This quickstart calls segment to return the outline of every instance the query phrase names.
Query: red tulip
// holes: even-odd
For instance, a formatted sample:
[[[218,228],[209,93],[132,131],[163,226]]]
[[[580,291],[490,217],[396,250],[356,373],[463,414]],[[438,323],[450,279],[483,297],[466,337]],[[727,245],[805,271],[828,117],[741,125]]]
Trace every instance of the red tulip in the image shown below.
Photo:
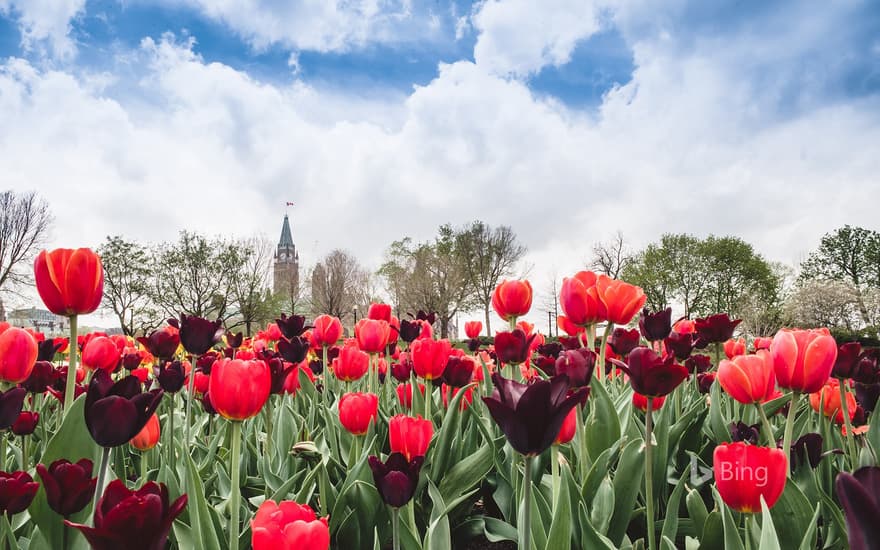
[[[362,319],[355,325],[355,335],[358,345],[362,351],[369,353],[379,353],[384,351],[389,340],[391,329],[389,322],[382,320]]]
[[[731,338],[724,342],[723,349],[728,359],[733,359],[734,357],[744,355],[746,352],[746,344],[744,338],[740,338],[735,340]]]
[[[332,364],[333,371],[337,378],[344,381],[349,382],[357,380],[365,375],[369,367],[370,356],[365,352],[360,350],[355,345],[346,345],[341,349],[337,358],[333,359]]]
[[[635,391],[644,395],[656,397],[666,395],[672,392],[682,381],[688,377],[688,370],[684,366],[676,364],[672,355],[662,358],[654,351],[646,347],[638,347],[631,351],[627,358],[627,364],[616,360],[611,360],[629,376],[631,386]]]
[[[782,449],[755,446],[739,442],[717,445],[713,455],[713,469],[717,489],[723,501],[732,509],[740,512],[751,513],[761,512],[760,500],[762,495],[768,508],[772,508],[781,495],[785,487],[788,471],[788,461],[785,453]]]
[[[466,321],[464,327],[466,336],[470,339],[474,339],[479,337],[482,330],[482,322],[478,321]]]
[[[770,350],[773,359],[777,381],[780,387],[804,393],[818,392],[828,379],[835,363],[838,350],[835,340],[827,329],[801,330],[781,329],[774,337]]]
[[[140,451],[146,451],[156,446],[160,437],[160,425],[158,417],[154,412],[145,425],[138,434],[133,437],[130,441],[131,446]]]
[[[504,280],[495,288],[492,298],[492,305],[497,314],[503,319],[508,321],[517,317],[527,314],[531,307],[532,301],[532,287],[527,280]]]
[[[0,334],[0,380],[12,384],[16,384],[25,381],[30,375],[37,360],[39,350],[36,340],[25,330],[18,328],[9,328]]]
[[[58,315],[67,316],[92,313],[100,304],[103,294],[104,273],[100,258],[91,250],[84,247],[75,250],[67,249],[43,250],[36,258],[34,264],[35,281],[39,295],[49,310]]]
[[[299,504],[293,501],[282,501],[276,504],[273,500],[265,500],[260,506],[251,522],[252,540],[252,550],[284,550],[288,549],[307,550],[327,550],[330,545],[330,536],[327,517],[318,518],[313,510],[306,504]]]
[[[747,404],[757,403],[766,401],[775,389],[775,376],[772,357],[765,349],[756,354],[735,356],[732,360],[722,360],[717,371],[717,380],[728,394],[740,403]]]
[[[396,391],[400,403],[403,408],[412,409],[413,393],[412,385],[409,383],[398,384]],[[418,383],[417,386],[424,397],[426,389],[424,384]]]
[[[564,444],[570,442],[574,437],[576,429],[576,423],[578,411],[577,406],[570,411],[563,421],[562,425],[556,438],[553,444]]]
[[[422,419],[421,415],[410,417],[400,413],[389,420],[389,436],[391,453],[399,452],[404,455],[408,461],[415,457],[426,455],[433,434],[433,425],[431,421]]]
[[[88,341],[83,350],[82,357],[82,362],[83,366],[93,370],[101,369],[109,372],[113,372],[119,364],[121,356],[120,351],[112,340],[107,337],[96,337]]]
[[[221,416],[230,420],[239,421],[252,417],[259,413],[269,396],[271,387],[271,375],[268,365],[262,360],[245,361],[241,360],[220,359],[213,364],[209,384],[209,392],[212,405]]]
[[[379,303],[371,303],[368,310],[367,318],[374,320],[383,320],[390,323],[392,315],[392,309],[389,304]]]
[[[441,384],[441,395],[444,407],[448,408],[449,404],[462,389],[461,387],[452,386],[445,384]],[[459,404],[459,410],[463,411],[473,402],[473,387],[468,387]]]
[[[342,325],[338,318],[327,315],[320,315],[314,319],[314,328],[311,334],[311,340],[313,347],[318,348],[325,346],[331,346],[335,345],[342,335]]]
[[[768,337],[756,337],[753,342],[753,346],[756,351],[763,349],[767,349],[769,350],[772,343],[773,339]]]
[[[560,292],[560,303],[565,315],[565,322],[575,326],[581,327],[607,320],[607,315],[606,307],[600,298],[596,287],[597,277],[593,272],[585,271],[580,271],[571,278],[564,278]],[[568,328],[560,324],[561,328],[570,334],[574,335]]]
[[[410,357],[413,363],[413,369],[417,375],[426,380],[432,380],[442,377],[452,352],[452,348],[448,339],[438,340],[419,339],[412,342],[410,350]]]
[[[576,325],[572,322],[564,315],[558,315],[557,318],[557,328],[563,331],[570,336],[577,336],[580,334],[585,332],[585,326]]]
[[[370,424],[376,421],[378,413],[378,396],[371,393],[352,392],[341,395],[338,406],[340,423],[353,435],[363,435],[367,433]]]
[[[647,397],[635,391],[632,398],[632,405],[643,412],[647,412]],[[663,407],[665,400],[665,396],[659,396],[661,397],[656,397],[651,400],[652,411],[656,411]]]
[[[640,287],[599,274],[596,285],[597,293],[607,311],[607,320],[613,323],[623,325],[628,324],[644,305],[647,299],[643,291]]]
[[[844,424],[844,418],[842,404],[840,397],[840,381],[834,378],[830,378],[826,384],[817,392],[810,394],[809,398],[812,408],[817,412],[821,412],[825,417],[833,418],[836,423],[840,424]],[[846,402],[848,414],[851,421],[854,418],[857,406],[856,401],[852,393],[846,391]]]

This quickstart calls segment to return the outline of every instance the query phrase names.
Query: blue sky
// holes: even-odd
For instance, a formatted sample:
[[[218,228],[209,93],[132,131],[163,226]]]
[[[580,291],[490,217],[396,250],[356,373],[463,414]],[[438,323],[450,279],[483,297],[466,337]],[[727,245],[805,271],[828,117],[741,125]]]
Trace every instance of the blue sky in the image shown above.
[[[769,259],[796,267],[826,233],[847,223],[878,229],[876,207],[880,201],[880,4],[876,0],[802,1],[487,0],[479,3],[413,0],[0,0],[0,162],[8,187],[35,190],[47,198],[56,220],[50,246],[97,246],[108,234],[155,242],[174,238],[182,228],[235,237],[263,234],[276,238],[288,199],[294,235],[305,267],[336,247],[351,250],[369,269],[378,266],[389,243],[402,238],[431,239],[441,223],[464,224],[476,219],[511,226],[529,250],[525,264],[536,287],[584,267],[593,244],[621,230],[634,250],[670,232],[740,236]]]

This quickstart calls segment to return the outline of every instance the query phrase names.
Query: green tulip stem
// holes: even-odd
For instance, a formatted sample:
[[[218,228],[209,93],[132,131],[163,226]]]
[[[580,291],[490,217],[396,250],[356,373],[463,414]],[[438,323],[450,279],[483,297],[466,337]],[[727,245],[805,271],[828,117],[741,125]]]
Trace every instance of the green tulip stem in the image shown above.
[[[605,368],[606,350],[607,342],[613,330],[614,325],[611,321],[607,321],[605,329],[601,341],[598,357],[598,366],[597,375],[604,388],[605,382]],[[612,374],[615,372],[612,368]]]
[[[327,408],[330,408],[332,401],[330,389],[330,386],[333,381],[330,375],[330,371],[328,363],[328,347],[325,345],[322,346],[322,369],[324,384],[324,391],[323,391],[325,403]]]
[[[400,541],[399,508],[395,507],[392,507],[391,515],[392,517],[392,528],[393,550],[400,550]]]
[[[775,448],[776,441],[774,437],[771,425],[767,417],[762,404],[756,401],[755,406],[758,411],[767,440],[768,444],[771,448]]]
[[[28,445],[28,436],[23,434],[22,439],[21,469],[26,472],[29,468]]]
[[[847,444],[850,455],[851,469],[856,470],[858,463],[858,451],[854,437],[853,430],[851,423],[846,396],[847,398],[847,390],[844,379],[840,379],[839,388],[841,405],[846,433]]]
[[[104,491],[104,486],[106,479],[106,472],[109,462],[111,447],[103,447],[101,459],[98,472],[94,498],[93,501],[93,506],[92,517],[93,519],[97,509],[99,501]]]
[[[426,380],[425,403],[425,419],[431,420],[431,403],[433,395],[433,386],[430,380]],[[417,388],[413,388],[413,392],[415,392]]]
[[[265,406],[266,414],[266,440],[264,448],[264,452],[271,465],[272,451],[273,425],[274,419],[274,409],[273,396],[270,394]],[[268,483],[267,485],[267,491],[268,489]]]
[[[551,446],[551,468],[552,490],[552,507],[554,511],[556,510],[557,502],[560,489],[559,459],[559,452],[558,445],[555,444]]]
[[[67,550],[68,546],[68,533],[71,528],[67,526],[68,525],[62,523],[62,550]]]
[[[509,319],[509,329],[512,333],[517,327],[517,318],[514,316]]]
[[[238,550],[239,546],[239,513],[241,492],[240,487],[240,467],[241,445],[241,422],[233,420],[232,424],[230,466],[231,483],[229,503],[230,509],[229,535],[230,539],[229,550]]]
[[[714,344],[714,353],[715,367],[716,372],[720,364],[721,356],[722,345],[719,341]]]
[[[74,400],[77,363],[77,354],[78,350],[77,337],[77,316],[73,315],[69,317],[70,340],[68,346],[69,356],[67,376],[65,388],[64,405],[63,413],[65,418]]]
[[[3,430],[0,434],[0,471],[6,471],[7,445],[7,432]]]
[[[168,451],[168,464],[175,464],[175,452],[174,448],[175,428],[175,423],[174,419],[175,415],[175,395],[171,393],[169,404],[168,420],[169,424]],[[189,444],[187,440],[186,445]]]
[[[752,545],[751,536],[751,531],[750,527],[752,514],[750,513],[743,514],[744,518],[744,535],[745,550],[751,550]]]
[[[653,482],[652,433],[653,429],[652,408],[652,397],[648,395],[645,416],[645,456],[646,506],[646,514],[648,542],[648,550],[655,550],[656,546],[655,537],[654,516]]]
[[[190,448],[192,443],[190,438],[191,434],[190,420],[192,419],[191,413],[194,390],[195,368],[197,361],[197,357],[193,356],[189,379],[186,409],[185,414],[185,437],[184,444],[186,448]]]
[[[783,450],[787,458],[790,456],[790,451],[794,425],[794,419],[800,400],[800,393],[796,391],[792,393],[792,398],[789,405],[789,410],[785,426],[782,451]],[[789,474],[791,473],[790,460],[789,462]]]
[[[530,528],[531,512],[531,498],[532,482],[531,478],[532,464],[534,457],[528,455],[524,456],[523,493],[522,523],[519,528],[519,531],[521,543],[520,548],[523,550],[531,550],[531,532]]]
[[[140,463],[140,479],[142,487],[147,482],[148,472],[148,456],[149,450],[141,452]]]

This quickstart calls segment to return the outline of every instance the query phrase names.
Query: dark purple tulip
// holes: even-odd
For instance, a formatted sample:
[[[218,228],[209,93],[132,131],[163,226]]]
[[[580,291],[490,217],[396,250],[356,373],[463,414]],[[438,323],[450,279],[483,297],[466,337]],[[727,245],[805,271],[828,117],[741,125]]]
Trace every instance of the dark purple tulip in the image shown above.
[[[14,387],[4,392],[0,392],[0,430],[10,428],[17,420],[21,412],[26,392],[25,388],[19,387]]]
[[[176,360],[172,362],[164,362],[160,365],[157,380],[161,389],[168,393],[176,393],[181,390],[185,382],[186,374],[183,366],[180,361]]]
[[[413,367],[413,363],[409,357],[405,357],[401,353],[401,358],[398,362],[391,364],[391,374],[398,382],[404,383],[409,381],[411,372]]]
[[[58,372],[50,362],[46,361],[37,361],[29,377],[21,384],[28,392],[36,394],[44,393],[58,378]]]
[[[404,319],[400,321],[399,337],[406,342],[410,343],[416,339],[421,333],[422,328],[420,321],[411,321]],[[393,325],[391,330],[394,330]]]
[[[534,339],[535,335],[527,336],[523,330],[517,328],[510,332],[497,332],[494,339],[495,351],[498,361],[504,364],[520,364],[525,362],[528,358],[530,342]]]
[[[370,456],[368,460],[377,490],[385,503],[398,509],[408,503],[412,498],[418,485],[419,473],[424,457],[415,455],[410,462],[402,453],[391,453],[384,463],[376,456]]]
[[[697,377],[699,388],[700,393],[704,394],[708,394],[711,390],[711,385],[715,382],[716,376],[716,372],[706,372],[697,374]]]
[[[318,375],[322,374],[323,370],[323,363],[321,359],[316,359],[309,361],[308,366],[310,370],[311,370],[313,374]]]
[[[275,320],[277,325],[283,336],[289,340],[301,336],[308,327],[306,325],[306,317],[297,315],[286,316],[283,312],[280,318]]]
[[[21,436],[29,435],[33,434],[39,421],[40,415],[38,412],[26,411],[22,411],[17,419],[12,425],[11,430],[14,435]]]
[[[861,344],[858,342],[848,342],[839,346],[837,357],[832,370],[831,376],[841,379],[845,379],[852,378],[857,372],[861,358]]]
[[[876,348],[865,350],[861,355],[859,362],[853,377],[855,381],[865,384],[871,384],[880,383],[880,349]]]
[[[563,346],[557,342],[549,342],[544,344],[539,345],[536,349],[537,353],[542,356],[551,358],[555,359],[559,357],[563,350]]]
[[[816,469],[823,455],[822,450],[823,438],[817,433],[807,433],[791,444],[790,453],[791,469],[793,470],[797,468],[799,464],[804,464],[808,463],[812,469]]]
[[[760,438],[760,424],[748,425],[740,421],[730,423],[729,428],[731,436],[731,442],[746,442],[755,445],[757,444]]]
[[[581,343],[580,339],[576,336],[567,336],[563,335],[558,337],[559,342],[565,350],[577,349],[581,347]]]
[[[475,338],[467,340],[467,347],[470,352],[475,352],[480,349],[481,343],[481,342],[479,338]]]
[[[179,325],[179,333],[180,341],[187,352],[194,355],[201,355],[205,353],[221,340],[224,333],[221,320],[211,321],[202,317],[192,316],[181,313]]]
[[[695,320],[696,340],[696,347],[702,349],[712,343],[721,343],[726,341],[731,338],[737,325],[741,323],[741,319],[731,320],[727,313],[722,313],[709,316],[705,318],[699,318]]]
[[[218,358],[218,354],[215,352],[209,352],[200,356],[196,360],[196,367],[204,373],[210,376],[211,367]]]
[[[548,376],[556,376],[556,363],[557,359],[551,356],[536,355],[532,360],[534,366],[542,371]]]
[[[50,362],[54,360],[55,355],[58,349],[60,349],[63,344],[62,342],[57,342],[53,339],[47,339],[38,343],[38,350],[37,361],[46,361]]]
[[[630,352],[626,363],[614,360],[614,363],[629,375],[631,386],[636,392],[649,397],[657,397],[666,395],[673,391],[678,385],[688,377],[688,370],[684,366],[674,363],[674,357],[668,355],[665,360],[652,350],[646,347],[638,347]]]
[[[129,550],[161,550],[165,548],[168,535],[174,520],[183,510],[187,503],[187,495],[183,495],[169,505],[169,498],[167,486],[150,481],[138,490],[129,490],[123,481],[116,479],[108,485],[98,503],[94,516],[94,527],[75,523],[65,520],[66,525],[80,530],[88,541],[93,550],[115,550],[121,548]]]
[[[0,471],[0,511],[10,517],[15,514],[23,511],[29,506],[37,492],[39,486],[27,472],[19,471],[9,473]]]
[[[91,460],[83,459],[74,464],[65,459],[55,460],[48,468],[42,464],[36,465],[36,470],[42,481],[49,507],[58,514],[66,518],[80,511],[92,500],[98,478],[92,476],[93,464]]]
[[[201,403],[204,411],[211,416],[215,416],[218,412],[214,408],[210,400],[209,393],[210,392],[206,392],[201,398]]]
[[[563,374],[567,376],[571,387],[576,388],[587,386],[589,385],[596,364],[597,354],[591,350],[584,348],[580,348],[576,350],[569,350],[562,353],[557,359],[555,363],[555,373],[558,375]]]
[[[142,358],[140,353],[127,353],[122,356],[121,360],[121,364],[124,369],[129,371],[133,370],[139,366],[141,362]]]
[[[234,333],[230,332],[226,332],[226,342],[228,347],[233,349],[237,349],[242,346],[243,340],[243,332]]]
[[[695,346],[693,334],[689,333],[680,333],[672,331],[664,341],[667,352],[670,352],[680,361],[686,360],[691,354]]]
[[[845,513],[849,544],[850,550],[875,550],[880,539],[880,488],[880,467],[874,466],[859,468],[853,475],[843,471],[838,475],[835,484],[838,498],[843,507]]]
[[[159,389],[148,392],[142,392],[141,384],[137,377],[130,375],[114,383],[106,371],[98,370],[94,374],[88,388],[85,404],[84,415],[88,429],[95,442],[102,447],[113,447],[125,444],[140,432],[161,401],[163,390]]]
[[[180,344],[180,340],[179,331],[167,327],[154,331],[147,337],[141,337],[137,338],[138,342],[145,346],[152,355],[157,358],[167,360],[171,359]]]
[[[705,372],[712,367],[712,361],[710,356],[706,355],[693,355],[686,360],[684,364],[687,370],[692,373],[697,373],[697,374]]]
[[[476,364],[473,358],[467,356],[463,357],[454,356],[450,356],[445,369],[442,375],[442,379],[448,386],[460,388],[470,384],[473,378]]]
[[[296,367],[296,363],[285,362],[282,358],[276,357],[266,361],[270,371],[271,379],[270,394],[278,394],[282,393],[284,384],[288,376]]]
[[[668,337],[671,331],[672,324],[671,317],[672,310],[671,307],[651,314],[647,308],[642,309],[639,320],[639,329],[643,337],[648,341],[652,342],[662,340]]]
[[[624,358],[630,351],[638,346],[640,342],[640,335],[638,330],[634,329],[629,330],[621,327],[618,327],[613,330],[608,343],[614,353]]]
[[[436,318],[436,312],[426,312],[422,310],[418,310],[415,317],[418,320],[424,321],[431,325],[435,324]]]
[[[294,336],[289,339],[285,337],[277,342],[276,347],[279,354],[289,363],[297,364],[303,361],[308,353],[310,346],[308,341],[298,336]]]
[[[548,380],[537,380],[529,384],[523,384],[503,377],[495,372],[492,377],[495,388],[491,397],[482,397],[490,413],[505,435],[515,451],[527,456],[538,455],[551,446],[558,434],[564,420],[573,407],[582,402],[586,397],[588,389],[580,389],[568,394],[569,380],[566,375],[560,375]]]

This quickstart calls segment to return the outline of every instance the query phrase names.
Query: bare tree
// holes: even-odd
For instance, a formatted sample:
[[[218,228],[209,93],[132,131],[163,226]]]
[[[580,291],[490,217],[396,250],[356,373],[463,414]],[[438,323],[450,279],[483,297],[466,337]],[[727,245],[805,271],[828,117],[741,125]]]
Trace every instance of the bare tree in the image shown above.
[[[254,236],[239,243],[243,258],[239,269],[231,275],[229,287],[231,310],[235,312],[231,326],[244,325],[246,335],[251,336],[253,325],[261,326],[263,322],[273,318],[278,312],[274,305],[281,300],[274,300],[269,288],[273,256],[273,246],[265,236]]]
[[[0,193],[0,290],[7,290],[29,282],[32,273],[27,261],[34,256],[43,243],[53,220],[48,204],[34,192],[20,193],[9,190]]]
[[[369,278],[369,274],[352,254],[343,250],[337,249],[332,251],[313,267],[311,275],[311,305],[314,313],[324,313],[344,319],[353,312],[355,306],[363,306],[365,301],[365,291]]]
[[[157,327],[161,322],[159,312],[150,295],[150,290],[153,283],[150,254],[147,248],[135,241],[127,241],[120,236],[108,236],[97,252],[101,257],[105,275],[103,305],[117,316],[124,334],[129,335],[144,334]]]
[[[556,319],[558,318],[559,302],[559,294],[561,283],[559,279],[558,273],[555,268],[550,272],[544,288],[542,304],[548,313],[548,337],[552,337],[554,326],[556,326]],[[557,335],[558,337],[558,327],[556,327]]]
[[[492,295],[501,278],[512,274],[517,264],[527,251],[525,247],[517,242],[516,236],[511,227],[502,225],[494,228],[480,221],[475,221],[468,227],[455,234],[456,253],[461,256],[461,263],[464,267],[465,283],[484,313],[487,334],[491,334],[490,311]]]
[[[595,243],[592,249],[593,255],[589,267],[593,270],[613,278],[618,278],[625,267],[633,258],[632,254],[627,245],[622,231],[618,230],[614,236],[608,241]]]

